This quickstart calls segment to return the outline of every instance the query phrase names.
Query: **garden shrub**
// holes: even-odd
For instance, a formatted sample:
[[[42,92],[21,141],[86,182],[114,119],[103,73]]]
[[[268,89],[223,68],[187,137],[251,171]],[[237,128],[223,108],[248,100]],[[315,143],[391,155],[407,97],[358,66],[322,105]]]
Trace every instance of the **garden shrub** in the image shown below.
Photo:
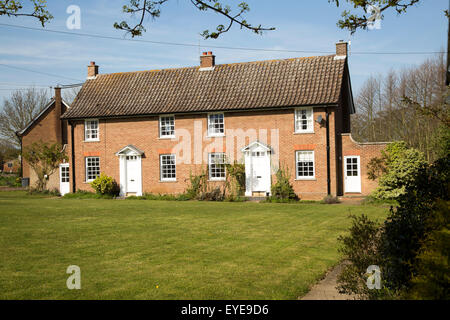
[[[369,290],[366,284],[367,279],[366,272],[368,267],[372,265],[380,265],[381,259],[379,255],[380,233],[380,224],[369,219],[365,214],[361,216],[349,216],[352,220],[352,224],[350,228],[350,234],[346,236],[341,236],[337,239],[342,245],[339,250],[345,260],[349,262],[343,269],[337,280],[338,284],[337,288],[341,293],[357,295],[360,298],[373,298],[373,293],[378,294],[372,290]]]
[[[101,173],[95,180],[90,183],[92,187],[98,194],[107,195],[117,196],[118,195],[120,191],[117,182],[111,177],[110,177],[103,173]]]
[[[20,187],[21,185],[21,178],[16,175],[12,174],[3,174],[1,175],[0,176],[0,186],[16,187]]]
[[[450,243],[450,221],[449,206],[450,202],[439,201],[437,208],[430,217],[429,222],[432,229],[427,239],[423,243],[416,260],[416,274],[411,281],[412,285],[411,289],[406,298],[423,300],[428,299],[450,300],[450,276],[448,272],[450,269],[449,265]]]
[[[245,179],[246,181],[245,172],[245,165],[241,164],[236,161],[232,164],[226,164],[226,170],[227,174],[226,177],[227,179],[225,188],[227,189],[226,191],[227,197],[226,195],[226,200],[231,201],[239,200],[240,197],[244,195],[245,191]]]
[[[236,162],[232,164],[226,164],[226,179],[222,187],[217,186],[212,188],[208,186],[208,178],[206,170],[202,170],[200,174],[194,175],[191,173],[189,178],[190,184],[183,196],[184,199],[194,199],[202,201],[242,201],[242,196],[245,190],[245,166]]]
[[[176,195],[168,194],[155,194],[147,193],[142,196],[137,198],[142,198],[146,200],[157,200],[176,201],[184,201],[191,200],[190,196],[187,194],[180,194]]]
[[[27,194],[32,195],[42,195],[57,196],[61,196],[60,191],[55,188],[51,190],[46,189],[42,190],[40,190],[37,188],[29,188],[29,191],[28,189]]]
[[[404,194],[397,198],[399,205],[395,208],[391,208],[389,216],[384,225],[384,230],[382,239],[381,252],[385,260],[385,279],[390,287],[403,291],[409,289],[411,278],[417,274],[417,255],[423,243],[428,236],[436,227],[430,221],[433,216],[433,212],[437,210],[439,201],[445,201],[449,200],[449,182],[450,174],[449,157],[438,159],[435,163],[419,170],[415,177],[414,182],[407,186]]]
[[[207,175],[206,173],[203,169],[201,173],[197,175],[193,175],[191,171],[189,179],[190,185],[186,191],[186,195],[191,199],[198,199],[200,195],[201,194],[207,191]]]
[[[114,197],[113,195],[96,193],[83,190],[78,190],[74,193],[67,193],[61,198],[68,199],[113,199]]]
[[[339,278],[340,289],[348,293],[354,293],[371,298],[415,298],[438,299],[448,295],[448,260],[449,246],[448,213],[450,174],[450,160],[448,156],[430,165],[422,166],[412,178],[412,181],[405,186],[405,192],[397,197],[398,206],[391,208],[387,219],[377,232],[368,221],[362,224],[367,231],[361,232],[355,232],[355,222],[352,227],[350,236],[344,243],[343,254],[352,263]],[[382,278],[382,290],[365,291],[365,288],[356,284],[364,282],[363,272],[371,263],[380,266]],[[358,265],[359,261],[350,254],[354,252],[365,252],[369,255],[364,262]],[[373,242],[370,251],[365,251],[358,246],[368,247],[367,241]],[[370,235],[379,234],[374,240]],[[357,236],[364,233],[366,236]]]
[[[284,169],[281,167],[277,170],[276,177],[276,183],[272,185],[271,190],[272,198],[277,199],[284,200],[288,199],[289,200],[295,200],[295,201],[299,200],[298,196],[294,191],[292,186],[289,180],[289,173],[288,168]]]
[[[390,143],[382,153],[381,158],[375,158],[371,160],[368,166],[368,177],[373,180],[379,178],[379,184],[372,194],[372,196],[378,199],[395,199],[401,195],[405,194],[407,186],[413,183],[415,178],[420,170],[425,167],[427,163],[425,159],[425,155],[417,149],[408,148],[405,142],[396,142]]]
[[[219,187],[216,187],[211,190],[205,192],[201,194],[200,193],[199,200],[204,201],[222,201],[226,198],[225,197],[223,190]]]

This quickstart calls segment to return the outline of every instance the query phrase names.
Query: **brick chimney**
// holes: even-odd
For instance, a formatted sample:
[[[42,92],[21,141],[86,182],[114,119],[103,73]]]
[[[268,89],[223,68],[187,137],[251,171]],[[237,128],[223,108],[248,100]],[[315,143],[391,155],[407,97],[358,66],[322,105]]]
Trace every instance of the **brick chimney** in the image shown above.
[[[60,87],[56,87],[54,88],[55,92],[55,97],[54,95],[55,103],[55,111],[56,115],[55,120],[55,128],[56,132],[57,142],[62,143],[62,124],[60,118],[63,113],[62,99],[61,94],[61,89]]]
[[[93,60],[92,62],[91,60],[90,65],[88,65],[88,72],[87,79],[95,79],[95,78],[98,74],[98,70],[99,66],[97,66]]]
[[[211,70],[214,68],[215,64],[215,57],[212,53],[211,51],[209,52],[203,52],[201,57],[200,58],[200,70]]]
[[[343,41],[344,40],[340,40],[337,44],[336,42],[336,57],[347,57],[348,53],[348,43]]]

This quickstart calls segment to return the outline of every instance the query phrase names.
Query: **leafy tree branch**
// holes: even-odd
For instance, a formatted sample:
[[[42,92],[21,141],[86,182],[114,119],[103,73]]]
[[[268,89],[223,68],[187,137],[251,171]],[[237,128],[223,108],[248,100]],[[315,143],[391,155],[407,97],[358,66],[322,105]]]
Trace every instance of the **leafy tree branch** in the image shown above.
[[[399,14],[406,13],[409,8],[420,2],[420,0],[345,0],[346,2],[351,4],[356,9],[362,9],[365,14],[359,15],[346,10],[342,12],[342,18],[337,24],[339,28],[348,30],[353,34],[359,29],[366,30],[373,21],[378,18],[383,19],[384,17],[383,12],[389,9],[394,9]],[[340,5],[341,0],[329,0],[330,3],[335,3],[338,8]],[[374,16],[374,12],[372,12],[371,8],[378,8],[376,13],[380,16]]]
[[[23,1],[15,0],[0,0],[0,15],[12,16],[16,17],[23,16],[33,17],[38,19],[43,27],[50,20],[54,18],[47,9],[47,4],[46,0],[29,0],[33,6],[33,11],[26,13],[22,12],[23,8]]]
[[[204,11],[211,10],[219,14],[224,16],[229,19],[229,23],[227,27],[221,24],[216,27],[216,31],[212,32],[206,30],[201,34],[205,39],[210,38],[216,39],[222,34],[229,31],[232,25],[235,23],[239,25],[241,29],[246,28],[257,34],[261,34],[265,31],[272,31],[276,29],[273,27],[266,28],[261,26],[261,24],[257,26],[253,26],[250,24],[242,17],[245,13],[250,11],[248,4],[244,2],[242,2],[238,5],[239,11],[235,16],[231,14],[232,10],[230,6],[226,5],[224,6],[220,1],[214,0],[198,1],[200,0],[190,0],[199,10]]]
[[[261,25],[254,26],[247,22],[243,16],[246,13],[250,11],[249,5],[243,1],[236,6],[238,10],[236,14],[232,14],[233,9],[222,1],[216,0],[189,0],[199,11],[212,11],[226,18],[228,21],[228,25],[219,24],[214,31],[204,30],[201,35],[206,39],[209,38],[216,39],[222,34],[228,32],[231,28],[233,24],[239,25],[241,29],[247,29],[257,34],[262,34],[263,31],[270,31],[276,29],[272,27],[266,28]],[[148,0],[130,0],[130,5],[123,5],[123,12],[131,15],[140,14],[140,19],[134,26],[130,26],[128,22],[125,21],[113,23],[115,28],[129,32],[133,37],[142,35],[146,30],[143,25],[145,17],[148,16],[152,18],[156,18],[160,17],[161,10],[161,6],[169,0],[150,1]]]

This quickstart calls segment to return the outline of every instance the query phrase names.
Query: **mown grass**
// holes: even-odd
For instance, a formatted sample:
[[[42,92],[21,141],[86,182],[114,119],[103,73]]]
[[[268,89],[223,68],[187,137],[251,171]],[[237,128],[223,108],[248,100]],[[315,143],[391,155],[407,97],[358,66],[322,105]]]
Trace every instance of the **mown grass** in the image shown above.
[[[304,294],[328,269],[339,261],[337,237],[347,232],[350,222],[347,215],[364,213],[373,218],[384,219],[388,208],[376,206],[326,205],[314,203],[300,204],[242,203],[219,202],[85,199],[70,199],[28,195],[24,192],[0,192],[0,299],[294,299]],[[81,269],[81,290],[68,290],[66,286],[68,265],[78,265]]]

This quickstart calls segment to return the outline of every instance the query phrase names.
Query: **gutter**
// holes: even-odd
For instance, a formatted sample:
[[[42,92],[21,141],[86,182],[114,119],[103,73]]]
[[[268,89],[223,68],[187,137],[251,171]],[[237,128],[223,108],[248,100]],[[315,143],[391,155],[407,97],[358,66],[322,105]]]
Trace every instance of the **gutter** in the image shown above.
[[[211,110],[190,111],[178,112],[172,112],[150,113],[139,114],[131,115],[122,115],[100,116],[71,117],[61,117],[62,120],[69,120],[78,121],[88,119],[124,119],[143,118],[164,115],[188,115],[197,114],[220,113],[220,112],[227,113],[251,112],[278,111],[284,111],[301,107],[313,107],[321,108],[325,107],[330,106],[338,107],[340,105],[336,103],[330,104],[320,103],[322,104],[302,105],[296,105],[281,107],[267,107],[257,108],[235,109]]]

